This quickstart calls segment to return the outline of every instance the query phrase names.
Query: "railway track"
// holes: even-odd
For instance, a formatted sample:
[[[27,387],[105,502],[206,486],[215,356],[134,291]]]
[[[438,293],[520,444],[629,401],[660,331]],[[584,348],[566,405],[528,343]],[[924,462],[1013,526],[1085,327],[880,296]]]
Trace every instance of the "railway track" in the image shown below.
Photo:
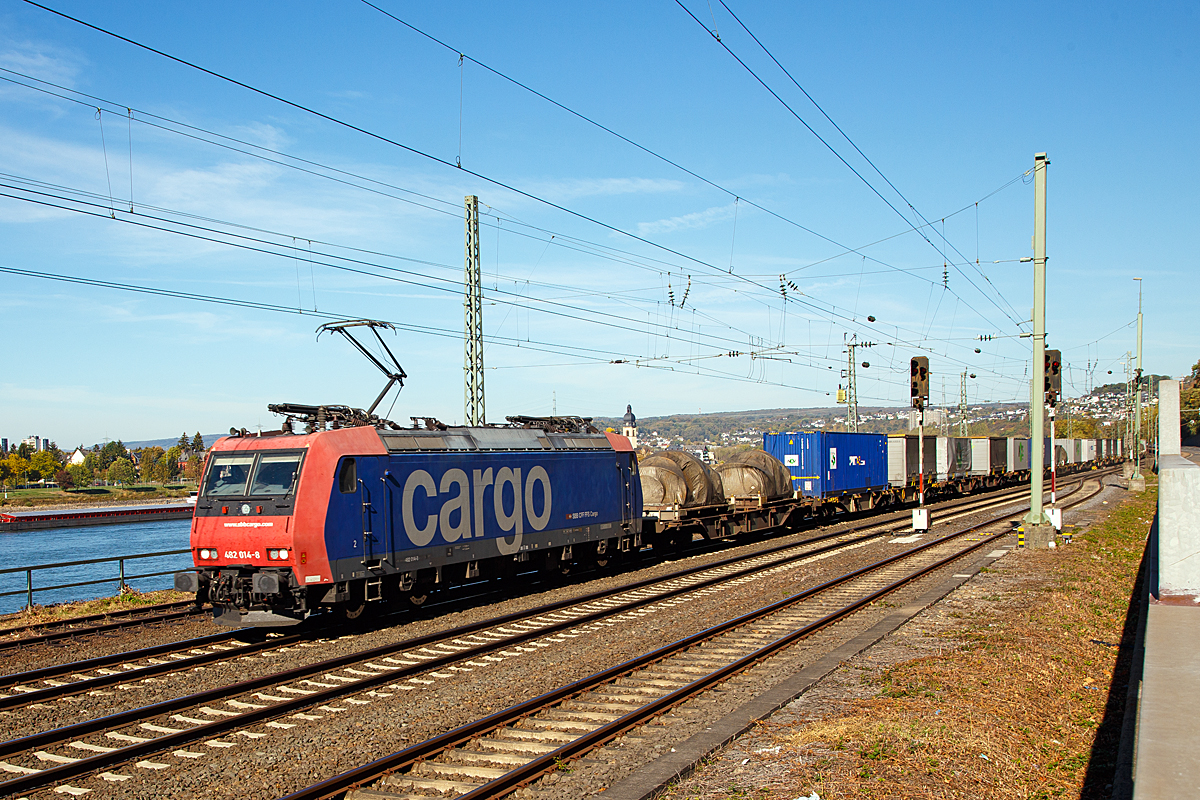
[[[17,776],[0,784],[0,792],[14,794],[52,785],[67,793],[86,790],[63,782],[90,775],[103,781],[123,782],[143,771],[153,772],[171,766],[149,758],[165,752],[183,761],[205,755],[184,748],[202,741],[206,747],[229,748],[235,735],[253,740],[298,724],[414,690],[456,673],[470,672],[592,631],[623,617],[633,619],[652,606],[670,606],[686,595],[715,592],[808,561],[865,544],[898,528],[874,523],[883,530],[854,537],[855,531],[846,531],[682,571],[666,577],[642,581],[622,589],[557,602],[544,607],[257,678],[1,743],[0,770]],[[957,516],[979,512],[982,507],[1011,504],[1010,498],[988,498],[988,502],[964,505]],[[928,544],[905,553],[927,550]],[[126,764],[123,773],[111,771]]]
[[[284,800],[324,800],[341,796],[349,800],[402,800],[453,795],[461,800],[482,800],[501,797],[628,732],[870,604],[1005,537],[1010,531],[1002,531],[963,546],[954,546],[963,537],[1001,523],[995,520],[980,523],[879,561],[564,686],[288,795]],[[1101,493],[1102,483],[1094,493],[1059,506],[1066,509]]]
[[[143,607],[125,612],[91,615],[0,630],[0,651],[95,634],[194,617],[206,612],[192,601],[181,601]]]
[[[242,629],[142,649],[56,665],[0,677],[0,711],[42,703],[179,672],[229,659],[320,642],[322,636],[335,626],[323,625],[292,634],[271,633],[254,642],[255,632]],[[955,511],[951,519],[1010,502],[1010,494],[947,504],[939,512]],[[825,541],[877,528],[884,529],[871,536],[881,536],[898,530],[893,520],[868,524],[810,539],[806,543]],[[654,581],[685,578],[697,569],[712,569],[743,561],[744,557],[739,556],[729,561],[680,571]],[[767,556],[795,548],[795,543],[776,546],[760,553]]]
[[[190,600],[149,606],[124,612],[89,615],[41,623],[37,623],[0,630],[0,653],[16,648],[56,642],[86,636],[114,632],[128,628],[192,618],[204,614],[205,610]],[[988,498],[970,497],[931,506],[939,510],[952,509],[981,502],[987,502]],[[810,520],[804,528],[811,529],[860,518],[862,513],[857,513],[844,519]],[[695,548],[692,554],[716,551],[728,547],[728,543],[719,540]],[[437,606],[453,605],[465,596],[475,596],[470,592],[456,592]],[[908,513],[906,509],[898,512],[887,512],[874,524],[886,524],[891,518],[898,519]]]

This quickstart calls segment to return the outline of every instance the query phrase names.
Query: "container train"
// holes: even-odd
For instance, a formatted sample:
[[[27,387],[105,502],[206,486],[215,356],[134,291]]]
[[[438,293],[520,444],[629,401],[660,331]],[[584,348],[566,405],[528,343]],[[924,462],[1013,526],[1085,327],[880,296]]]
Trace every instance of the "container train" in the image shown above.
[[[293,414],[279,431],[255,435],[237,431],[213,444],[206,463],[190,533],[195,569],[175,574],[175,587],[212,604],[217,622],[229,625],[292,626],[316,612],[333,611],[353,620],[380,602],[397,599],[419,604],[434,590],[485,579],[515,580],[532,570],[565,573],[578,566],[600,566],[643,547],[686,547],[697,536],[712,539],[789,529],[803,520],[910,503],[923,486],[926,499],[1019,483],[1030,476],[1028,439],[927,437],[919,459],[917,437],[825,432],[764,434],[763,449],[743,452],[714,467],[685,452],[669,451],[638,458],[627,437],[595,429],[589,419],[573,417],[510,417],[507,426],[450,427],[429,419],[407,428],[343,407],[302,407],[306,433],[292,433]],[[1122,457],[1118,440],[1056,440],[1045,456],[1066,473],[1112,462]]]

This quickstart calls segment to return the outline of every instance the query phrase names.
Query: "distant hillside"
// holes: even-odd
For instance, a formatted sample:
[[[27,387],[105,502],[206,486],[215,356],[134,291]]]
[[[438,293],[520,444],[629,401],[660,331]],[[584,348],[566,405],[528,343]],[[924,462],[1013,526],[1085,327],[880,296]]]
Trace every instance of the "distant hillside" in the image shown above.
[[[164,439],[122,442],[127,449],[134,449],[157,446],[167,450],[172,446],[178,444],[179,437]],[[227,433],[217,433],[213,434],[201,434],[206,446],[210,446],[220,437],[228,435]]]
[[[830,431],[845,430],[846,408],[839,407],[772,409],[702,414],[682,414],[638,419],[640,439],[649,443],[655,433],[660,440],[681,440],[685,445],[743,443],[756,439],[764,431],[826,430]],[[1023,426],[1027,430],[1023,404],[973,404],[968,411],[969,435],[1020,435]],[[908,407],[870,407],[859,405],[859,428],[861,432],[896,433],[908,431]],[[621,417],[597,417],[593,422],[599,428],[611,427],[619,430],[622,424]],[[934,423],[938,417],[930,410],[927,429],[932,431],[937,427]],[[956,423],[955,410],[951,409],[951,417]]]

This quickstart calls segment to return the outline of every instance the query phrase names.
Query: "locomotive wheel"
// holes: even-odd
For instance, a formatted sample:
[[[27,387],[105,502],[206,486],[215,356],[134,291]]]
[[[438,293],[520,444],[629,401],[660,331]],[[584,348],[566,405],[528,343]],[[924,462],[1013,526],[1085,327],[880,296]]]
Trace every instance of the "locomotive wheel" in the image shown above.
[[[364,598],[344,604],[340,609],[343,617],[349,621],[356,621],[361,619],[367,615],[369,605]]]

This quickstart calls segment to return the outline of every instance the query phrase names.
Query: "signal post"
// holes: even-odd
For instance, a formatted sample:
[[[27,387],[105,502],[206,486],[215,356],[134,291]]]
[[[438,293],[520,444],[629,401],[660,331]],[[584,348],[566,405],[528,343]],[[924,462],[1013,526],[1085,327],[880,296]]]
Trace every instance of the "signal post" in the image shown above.
[[[918,450],[917,459],[919,474],[919,508],[913,510],[913,530],[928,530],[930,526],[929,511],[924,505],[924,446],[923,442],[924,414],[924,407],[929,395],[929,361],[927,357],[920,356],[910,359],[910,391],[912,406],[919,411],[918,440]]]

